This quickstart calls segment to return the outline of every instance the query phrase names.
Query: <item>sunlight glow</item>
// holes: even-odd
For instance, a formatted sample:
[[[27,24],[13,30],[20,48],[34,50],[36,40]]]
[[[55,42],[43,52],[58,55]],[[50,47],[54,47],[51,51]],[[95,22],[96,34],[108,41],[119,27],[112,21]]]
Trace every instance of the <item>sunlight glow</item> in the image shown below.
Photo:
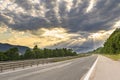
[[[112,27],[116,28],[120,28],[120,21],[119,19],[116,23],[115,21],[115,25]]]
[[[88,37],[94,39],[98,41],[103,41],[109,37],[109,35],[111,35],[114,30],[111,30],[107,31],[104,30],[100,31],[96,33],[92,33],[90,37]]]
[[[55,28],[51,29],[41,29],[45,31],[44,32],[42,36],[46,36],[59,38],[65,38],[66,37],[66,33],[65,29],[61,28]]]
[[[17,45],[28,46],[32,48],[33,46],[37,44],[41,48],[52,45],[59,43],[63,41],[66,41],[70,39],[70,37],[74,35],[75,34],[69,34],[66,32],[68,31],[63,28],[49,28],[51,29],[43,28],[32,32],[30,31],[20,31],[12,30],[11,28],[5,27],[0,27],[0,34],[1,32],[0,36],[4,36],[5,37],[0,37],[0,42],[3,43],[7,43],[11,44],[15,45],[13,44]]]

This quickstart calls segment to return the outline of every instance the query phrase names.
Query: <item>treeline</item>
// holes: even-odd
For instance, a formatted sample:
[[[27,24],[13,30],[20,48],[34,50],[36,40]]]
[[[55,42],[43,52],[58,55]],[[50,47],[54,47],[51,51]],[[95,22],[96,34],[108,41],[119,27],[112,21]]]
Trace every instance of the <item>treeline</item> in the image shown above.
[[[104,46],[103,50],[101,51],[105,53],[118,54],[120,53],[120,29],[118,28],[117,28],[108,39],[105,43]]]
[[[120,54],[120,28],[117,28],[110,36],[106,41],[104,44],[104,47],[99,48],[93,52],[97,53],[101,53],[112,54]]]
[[[47,58],[58,57],[74,56],[75,56],[78,54],[71,49],[64,48],[60,49],[55,48],[57,49],[49,49],[43,48],[45,49],[39,49],[37,45],[32,49],[27,49],[23,55],[21,55],[20,56],[19,51],[17,47],[11,48],[5,52],[0,52],[0,61],[9,61],[18,60],[33,59]]]

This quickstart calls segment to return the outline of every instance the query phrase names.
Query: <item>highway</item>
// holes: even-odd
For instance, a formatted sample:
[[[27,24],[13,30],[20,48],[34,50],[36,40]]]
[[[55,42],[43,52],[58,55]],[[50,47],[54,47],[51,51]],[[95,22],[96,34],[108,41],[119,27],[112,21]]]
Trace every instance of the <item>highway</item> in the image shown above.
[[[70,60],[64,61],[53,63],[48,64],[43,66],[34,67],[34,68],[25,69],[17,71],[13,71],[12,73],[12,71],[8,73],[4,72],[6,73],[0,73],[0,80],[80,80],[87,72],[91,67],[95,61],[97,57],[98,56],[89,56],[87,57],[79,58]]]

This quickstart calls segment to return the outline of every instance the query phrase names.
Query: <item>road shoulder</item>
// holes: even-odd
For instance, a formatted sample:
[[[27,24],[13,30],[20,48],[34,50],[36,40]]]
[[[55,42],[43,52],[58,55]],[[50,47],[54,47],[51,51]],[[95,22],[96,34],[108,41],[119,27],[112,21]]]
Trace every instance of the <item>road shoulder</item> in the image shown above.
[[[119,69],[120,65],[120,62],[119,61],[115,61],[103,56],[99,55],[99,61],[98,59],[97,65],[94,72],[93,73],[94,75],[91,80],[120,80],[120,67]]]

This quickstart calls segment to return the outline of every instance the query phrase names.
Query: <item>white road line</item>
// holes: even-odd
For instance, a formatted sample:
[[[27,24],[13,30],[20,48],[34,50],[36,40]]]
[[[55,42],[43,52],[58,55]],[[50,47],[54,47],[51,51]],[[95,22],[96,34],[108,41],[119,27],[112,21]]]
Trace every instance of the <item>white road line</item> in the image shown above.
[[[85,76],[83,80],[89,80],[90,77],[98,61],[98,57],[99,58],[98,56],[96,60],[90,69]]]
[[[68,62],[70,63],[67,63],[60,65],[49,68],[43,69],[39,71],[33,72],[27,74],[19,75],[21,76],[16,76],[10,79],[7,80],[16,80],[20,78],[26,77],[31,75],[44,72],[54,69],[58,68],[62,68],[63,67],[71,64],[73,62]]]

